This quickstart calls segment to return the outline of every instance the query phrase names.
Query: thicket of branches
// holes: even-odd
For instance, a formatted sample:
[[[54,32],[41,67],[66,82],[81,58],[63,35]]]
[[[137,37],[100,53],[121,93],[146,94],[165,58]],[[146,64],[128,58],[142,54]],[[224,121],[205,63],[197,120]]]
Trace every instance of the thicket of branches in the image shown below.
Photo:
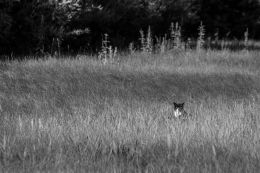
[[[260,39],[260,11],[259,0],[95,0],[97,1],[89,0],[0,0],[0,54],[4,54],[15,53],[19,54],[38,53],[52,53],[57,50],[62,51],[76,52],[81,51],[95,51],[100,47],[102,34],[106,33],[110,36],[111,44],[123,49],[128,46],[130,42],[138,40],[140,28],[144,30],[151,26],[153,34],[159,37],[170,31],[169,28],[171,22],[177,22],[181,25],[183,38],[193,37],[197,37],[197,28],[202,20],[206,27],[207,37],[213,37],[217,32],[219,38],[241,39],[247,27],[251,38]]]

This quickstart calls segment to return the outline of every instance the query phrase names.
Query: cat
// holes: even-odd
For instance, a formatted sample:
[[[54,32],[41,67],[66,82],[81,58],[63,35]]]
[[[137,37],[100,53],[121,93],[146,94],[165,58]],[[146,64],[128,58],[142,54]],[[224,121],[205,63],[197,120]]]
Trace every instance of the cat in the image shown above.
[[[188,113],[184,110],[184,104],[186,103],[177,103],[173,102],[174,106],[174,116],[175,118],[184,119],[189,119],[187,118],[192,117],[192,115]]]

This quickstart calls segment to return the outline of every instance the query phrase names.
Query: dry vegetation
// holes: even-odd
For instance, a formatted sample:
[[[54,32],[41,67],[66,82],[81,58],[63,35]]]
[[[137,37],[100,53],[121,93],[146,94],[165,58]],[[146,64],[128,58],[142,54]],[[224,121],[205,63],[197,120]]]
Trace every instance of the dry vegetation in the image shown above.
[[[75,59],[56,59],[13,61],[0,63],[0,172],[34,172],[38,171],[61,172],[204,172],[260,172],[260,111],[259,104],[260,82],[260,51],[243,51],[231,52],[225,50],[221,51],[202,51],[198,53],[194,51],[176,51],[168,52],[162,55],[146,55],[137,53],[130,55],[120,56],[115,60],[109,60],[105,65],[99,60],[90,57],[80,56]],[[169,118],[172,114],[172,101],[186,102],[185,108],[187,112],[193,114],[193,119],[183,122]]]

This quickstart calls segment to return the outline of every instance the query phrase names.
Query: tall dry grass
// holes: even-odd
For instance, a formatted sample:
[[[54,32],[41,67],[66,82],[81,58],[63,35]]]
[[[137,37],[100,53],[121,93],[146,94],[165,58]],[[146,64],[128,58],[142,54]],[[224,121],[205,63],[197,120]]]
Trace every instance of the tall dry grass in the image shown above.
[[[260,172],[260,131],[259,104],[260,82],[259,74],[260,60],[258,51],[244,51],[232,52],[226,51],[202,51],[198,53],[194,51],[174,51],[159,55],[132,54],[119,57],[116,61],[110,61],[105,64],[91,57],[80,56],[75,59],[56,59],[13,61],[1,63],[0,71],[0,168],[1,172],[139,172]],[[186,102],[185,109],[194,116],[191,120],[183,122],[167,118],[172,116],[172,101],[181,102]]]

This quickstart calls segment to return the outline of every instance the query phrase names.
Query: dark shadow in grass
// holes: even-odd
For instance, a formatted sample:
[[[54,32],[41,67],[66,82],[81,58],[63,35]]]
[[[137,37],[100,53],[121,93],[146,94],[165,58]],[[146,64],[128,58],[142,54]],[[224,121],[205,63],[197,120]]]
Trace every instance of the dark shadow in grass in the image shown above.
[[[169,148],[166,143],[158,142],[147,148],[143,148],[140,146],[132,146],[127,149],[123,144],[114,155],[117,159],[120,164],[125,166],[134,167],[137,169],[145,171],[145,170],[149,169],[149,166],[153,165],[153,167],[159,169],[163,166],[165,168],[169,168],[178,172],[182,169],[184,169],[184,172],[200,172],[204,169],[213,169],[214,171],[221,170],[224,172],[230,172],[235,171],[242,172],[246,172],[246,168],[250,172],[257,172],[260,167],[259,162],[260,160],[251,156],[250,153],[246,153],[239,150],[235,152],[228,149],[224,147],[214,147],[209,144],[205,144],[199,147],[189,146],[186,148],[179,146],[177,150],[175,146]]]
[[[104,76],[107,80],[109,77],[111,81],[118,81],[116,85],[111,82],[111,91],[105,92],[110,94],[114,92],[113,88],[117,88],[117,85],[122,86],[118,91],[124,92],[121,90],[130,91],[136,98],[143,99],[152,99],[160,100],[182,98],[191,97],[197,99],[212,97],[217,97],[221,96],[225,98],[234,99],[240,99],[249,97],[255,94],[260,92],[260,86],[258,81],[252,77],[239,74],[202,74],[204,75],[196,74],[170,74],[159,73],[151,75],[141,74],[137,76],[133,75],[120,76],[120,74],[116,75]]]
[[[138,100],[148,102],[186,101],[191,98],[197,100],[220,97],[229,100],[248,98],[260,93],[260,79],[252,76],[239,74],[192,74],[170,73],[160,72],[162,73],[143,73],[139,72],[131,73],[112,71],[102,73],[98,72],[94,73],[87,70],[80,73],[71,73],[67,72],[69,75],[64,74],[62,78],[57,75],[52,75],[52,78],[39,76],[28,79],[22,77],[12,78],[3,76],[5,84],[0,87],[0,90],[7,95],[7,98],[0,98],[2,105],[2,111],[11,110],[15,112],[19,111],[27,113],[33,112],[32,110],[35,104],[35,99],[41,103],[44,101],[44,105],[50,110],[50,108],[63,110],[67,110],[68,114],[72,112],[71,107],[83,106],[89,101],[95,104],[101,104],[105,99],[107,103],[115,98],[121,100],[122,102],[130,100]],[[16,99],[21,96],[24,106],[16,109],[12,106],[12,110],[10,106],[18,103]]]
[[[26,156],[24,158],[19,151],[25,147],[21,144],[8,155],[4,157],[5,169],[12,168],[16,173],[18,169],[33,169],[37,168],[41,170],[50,171],[62,167],[69,169],[71,171],[79,167],[81,168],[81,173],[84,169],[85,172],[110,172],[109,169],[118,172],[202,172],[259,172],[260,166],[259,158],[255,157],[249,153],[244,152],[239,150],[235,151],[231,148],[222,147],[215,147],[214,152],[211,144],[206,144],[195,147],[191,144],[185,147],[180,145],[176,150],[176,146],[168,147],[165,142],[159,141],[148,146],[145,146],[134,142],[128,145],[126,144],[120,144],[119,146],[111,147],[97,143],[96,146],[91,146],[83,141],[76,143],[67,142],[58,144],[57,146],[53,144],[51,152],[48,152],[48,147],[44,146],[40,146],[35,149],[30,148],[28,149],[34,151],[32,155],[29,151]],[[2,163],[4,158],[0,158]],[[59,157],[62,161],[56,159]],[[75,162],[77,162],[77,166],[75,167]],[[59,153],[63,150],[62,154]]]

